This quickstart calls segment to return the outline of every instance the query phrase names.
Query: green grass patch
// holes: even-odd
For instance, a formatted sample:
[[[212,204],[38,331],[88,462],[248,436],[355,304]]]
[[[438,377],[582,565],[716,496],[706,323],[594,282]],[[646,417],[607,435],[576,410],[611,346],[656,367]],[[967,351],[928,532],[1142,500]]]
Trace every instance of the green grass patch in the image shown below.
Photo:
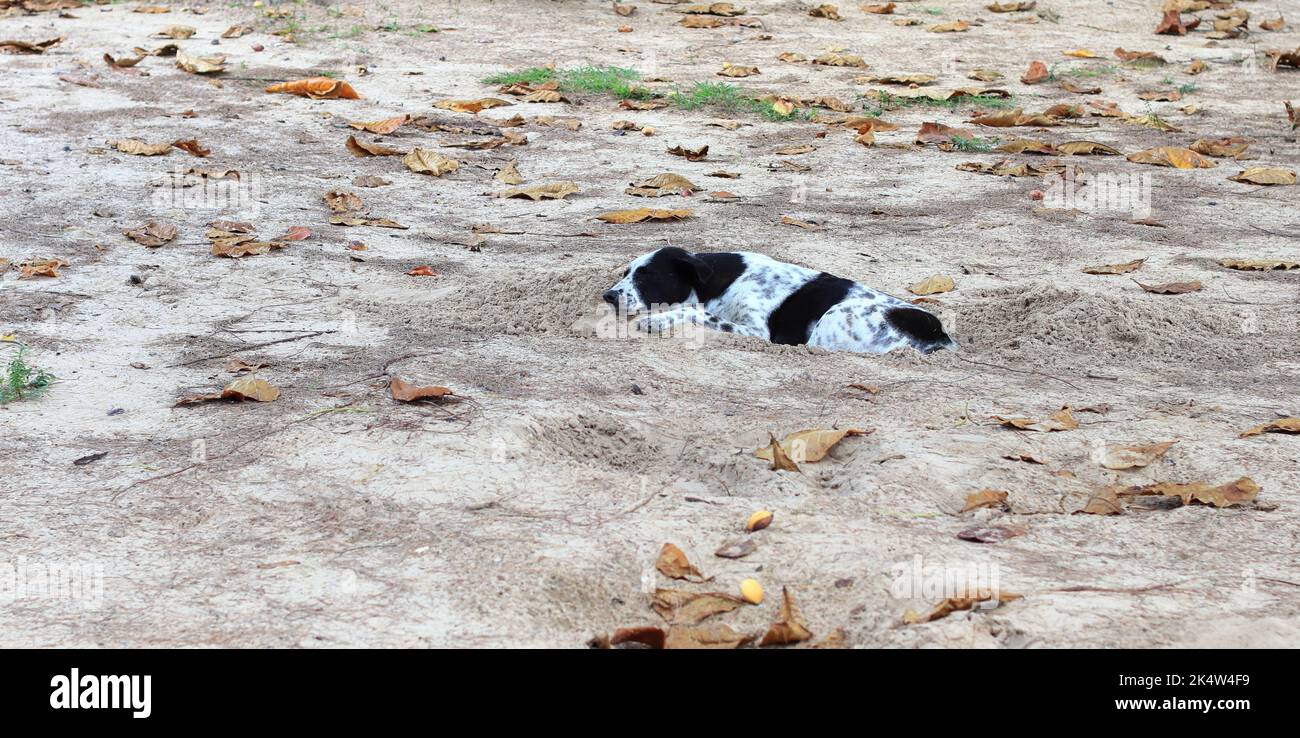
[[[20,345],[17,354],[9,363],[0,379],[0,404],[7,404],[14,401],[37,397],[44,393],[57,379],[54,375],[41,368],[28,364],[26,348]]]
[[[913,97],[893,95],[887,92],[861,97],[865,113],[877,117],[888,111],[917,107],[937,108],[955,110],[963,106],[969,106],[990,109],[1010,109],[1016,106],[1014,95],[1006,98],[992,95],[963,95],[945,99],[937,99],[926,97]]]
[[[993,138],[981,139],[977,137],[967,138],[957,135],[953,135],[951,140],[957,150],[965,152],[978,153],[987,153],[992,151],[995,146],[999,143],[999,139]]]
[[[787,114],[779,111],[769,102],[752,97],[741,88],[733,84],[721,82],[700,82],[687,89],[676,89],[665,98],[671,105],[686,110],[708,109],[735,115],[753,115],[772,121],[811,120],[816,114],[812,110],[797,108]]]
[[[556,81],[561,91],[612,95],[621,99],[649,99],[653,93],[646,88],[637,84],[641,75],[634,69],[618,67],[593,67],[587,66],[560,70],[542,67],[537,67],[490,76],[482,80],[485,84],[498,85],[528,84],[533,85]]]
[[[1054,66],[1050,72],[1050,78],[1054,79],[1065,76],[1079,78],[1095,78],[1111,76],[1117,73],[1120,68],[1116,65],[1106,65],[1102,66],[1090,66],[1059,68]]]

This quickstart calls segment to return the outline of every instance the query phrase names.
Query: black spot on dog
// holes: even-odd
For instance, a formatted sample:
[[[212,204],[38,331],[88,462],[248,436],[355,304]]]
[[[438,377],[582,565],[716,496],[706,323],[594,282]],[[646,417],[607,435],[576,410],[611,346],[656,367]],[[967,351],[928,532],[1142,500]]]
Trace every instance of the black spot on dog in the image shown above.
[[[773,343],[795,345],[807,343],[812,325],[832,307],[842,301],[854,285],[852,281],[823,272],[803,285],[785,299],[768,317],[769,338]]]
[[[711,270],[707,278],[701,280],[696,289],[697,296],[701,302],[708,302],[722,295],[746,269],[743,257],[739,253],[719,252],[717,253],[699,253],[694,256],[708,266]]]
[[[927,311],[918,308],[894,307],[886,311],[886,319],[894,329],[911,339],[913,345],[919,350],[926,353],[942,348],[950,347],[953,343],[944,330],[938,317]]]

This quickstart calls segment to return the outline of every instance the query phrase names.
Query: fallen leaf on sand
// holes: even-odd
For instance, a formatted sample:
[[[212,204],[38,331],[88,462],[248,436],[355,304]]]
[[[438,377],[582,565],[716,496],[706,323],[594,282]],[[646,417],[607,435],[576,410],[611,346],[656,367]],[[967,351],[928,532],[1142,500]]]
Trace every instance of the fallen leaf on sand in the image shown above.
[[[1112,264],[1091,266],[1087,266],[1082,269],[1085,274],[1102,275],[1112,275],[1128,273],[1138,270],[1144,263],[1146,259],[1142,258],[1135,260],[1118,264]]]
[[[459,162],[429,149],[413,148],[402,160],[403,164],[412,172],[440,177],[444,174],[459,170]]]
[[[731,541],[724,544],[714,552],[715,556],[723,558],[736,559],[742,558],[753,553],[757,550],[757,544],[750,538],[744,538]]]
[[[632,183],[624,192],[629,195],[647,197],[659,197],[671,195],[689,195],[701,188],[685,177],[677,174],[668,172],[637,182]]]
[[[741,78],[761,74],[760,70],[756,67],[750,66],[735,65],[728,63],[724,63],[722,68],[716,75],[737,78]]]
[[[167,155],[173,148],[172,143],[151,144],[137,139],[124,139],[111,142],[117,150],[128,154],[142,156],[152,156]]]
[[[967,495],[961,512],[968,512],[976,509],[987,508],[994,508],[1009,509],[1008,496],[1007,491],[995,490],[986,488]]]
[[[178,52],[175,63],[178,68],[193,74],[213,74],[225,71],[224,65],[226,57],[222,55],[205,56],[193,56],[183,52]]]
[[[1251,167],[1227,179],[1234,181],[1251,184],[1264,185],[1296,185],[1297,176],[1295,171],[1278,167]]]
[[[1226,137],[1215,139],[1199,139],[1188,147],[1194,151],[1208,156],[1223,157],[1236,157],[1244,153],[1249,146],[1249,140],[1239,137]]]
[[[693,148],[687,148],[680,145],[667,149],[667,153],[677,156],[681,156],[692,162],[703,160],[707,157],[709,147],[705,145]]]
[[[55,278],[59,276],[58,270],[63,267],[68,266],[68,262],[56,258],[52,259],[42,259],[30,260],[17,264],[19,271],[19,279],[27,279],[38,276]]]
[[[423,386],[408,382],[397,376],[391,376],[390,381],[390,392],[394,400],[405,402],[412,402],[424,399],[438,399],[456,394],[450,389],[443,386]]]
[[[697,581],[704,580],[701,572],[693,565],[689,561],[685,553],[678,547],[671,543],[665,543],[661,549],[656,564],[656,569],[665,576],[675,579],[689,579],[693,578]]]
[[[1064,154],[1075,155],[1121,155],[1120,151],[1104,144],[1090,141],[1070,141],[1057,145],[1057,150]]]
[[[446,100],[433,104],[436,108],[452,110],[456,112],[476,114],[482,110],[503,106],[508,106],[513,104],[505,100],[494,98],[481,98],[472,100]]]
[[[183,398],[177,402],[176,406],[188,405],[220,400],[252,400],[260,402],[270,402],[276,400],[280,395],[280,391],[274,386],[259,378],[249,376],[236,379],[226,385],[222,391]]]
[[[1079,425],[1078,421],[1074,418],[1070,407],[1066,406],[1062,408],[1049,418],[1040,422],[1032,419],[1019,417],[991,416],[995,420],[1005,426],[1020,430],[1030,430],[1042,432],[1063,431],[1076,429]]]
[[[515,161],[511,161],[500,168],[493,177],[495,181],[510,185],[518,185],[523,183],[524,179],[517,169]]]
[[[1103,450],[1100,460],[1101,465],[1107,469],[1118,470],[1146,467],[1158,458],[1163,456],[1177,441],[1170,441],[1145,445],[1131,446],[1108,446]]]
[[[332,215],[327,221],[333,225],[356,227],[360,226],[383,227],[401,229],[408,229],[409,227],[386,218],[359,215],[351,213]]]
[[[525,188],[517,188],[498,193],[493,196],[503,198],[525,198],[535,201],[548,199],[559,200],[580,191],[575,182],[569,181],[558,182],[536,185]]]
[[[1021,82],[1028,85],[1038,84],[1048,79],[1050,75],[1048,68],[1042,61],[1035,60],[1030,63],[1028,69],[1021,78]]]
[[[411,120],[411,115],[404,115],[396,117],[377,121],[367,122],[351,122],[347,124],[355,129],[364,131],[379,135],[387,135],[392,133]]]
[[[1126,157],[1129,162],[1173,167],[1180,169],[1211,168],[1217,166],[1213,161],[1190,149],[1178,147],[1166,146],[1136,152]]]
[[[1199,281],[1190,281],[1188,282],[1175,282],[1151,285],[1138,282],[1138,285],[1146,292],[1157,294],[1167,294],[1171,295],[1182,294],[1199,291],[1204,287]]]
[[[680,590],[657,589],[651,598],[651,607],[666,621],[673,624],[695,625],[706,619],[715,615],[732,611],[745,604],[741,598],[726,593],[697,593]]]
[[[1289,417],[1271,421],[1253,427],[1239,434],[1240,438],[1248,437],[1262,434],[1268,432],[1295,434],[1300,433],[1300,418],[1294,417]]]
[[[760,642],[760,646],[783,645],[797,643],[810,639],[813,634],[808,630],[806,622],[792,595],[787,588],[782,587],[782,600],[776,621],[771,624]]]
[[[1248,271],[1265,271],[1280,270],[1284,271],[1296,269],[1300,269],[1300,261],[1291,261],[1268,259],[1221,259],[1218,263],[1222,266],[1233,269]]]
[[[966,32],[970,27],[970,23],[963,20],[957,20],[959,21],[937,24],[928,28],[928,32],[939,33]]]
[[[773,434],[769,432],[769,440],[770,438],[769,450],[771,465],[771,470],[776,471],[781,470],[786,471],[801,472],[796,463],[791,460],[784,449],[777,440]]]
[[[323,198],[332,213],[343,213],[362,210],[364,206],[363,200],[359,196],[354,193],[338,190],[333,190],[324,194]]]
[[[917,295],[927,295],[943,293],[951,291],[955,288],[955,282],[951,277],[944,275],[934,275],[908,287],[908,291]]]
[[[668,649],[734,649],[753,640],[753,635],[739,633],[725,624],[706,624],[708,625],[672,627],[668,629],[664,647]]]
[[[419,265],[403,273],[409,276],[428,277],[439,276],[430,265]]]
[[[18,40],[10,40],[0,41],[0,53],[9,54],[42,54],[47,50],[57,45],[63,41],[63,37],[58,37],[38,42],[29,42]]]
[[[957,539],[980,543],[999,543],[1025,533],[1025,529],[1021,527],[1011,526],[983,525],[977,525],[963,529],[956,534]]]
[[[177,226],[170,224],[151,220],[143,227],[124,231],[125,235],[135,241],[148,247],[158,247],[173,240],[178,232]]]
[[[919,614],[911,610],[906,611],[902,619],[905,624],[916,624],[929,622],[943,618],[954,612],[975,609],[991,609],[996,606],[1020,599],[1020,595],[1007,592],[984,590],[979,590],[961,597],[949,597],[923,614]],[[991,603],[991,605],[985,605],[981,603]]]
[[[1178,497],[1186,505],[1194,503],[1222,507],[1227,507],[1246,503],[1254,500],[1261,488],[1251,479],[1243,476],[1234,482],[1213,486],[1206,482],[1198,482],[1183,484],[1164,482],[1150,485],[1130,487],[1119,492],[1120,496],[1162,495],[1169,497]]]
[[[348,82],[326,77],[314,77],[273,84],[264,89],[268,93],[278,93],[289,94],[307,97],[314,99],[360,99],[360,96]]]
[[[346,141],[346,146],[353,155],[358,157],[402,155],[408,153],[404,151],[372,142],[367,142],[357,138],[355,135],[350,135]]]
[[[681,220],[691,217],[694,211],[690,209],[663,209],[642,208],[631,210],[615,211],[602,214],[595,219],[614,224],[628,224],[654,220]]]
[[[1075,512],[1075,514],[1114,515],[1124,514],[1124,510],[1119,502],[1117,494],[1117,488],[1112,486],[1098,491],[1089,496],[1084,506]]]
[[[806,429],[789,434],[779,442],[780,454],[797,464],[816,462],[825,458],[831,449],[846,437],[868,435],[868,431],[852,429],[833,430]],[[773,447],[769,444],[755,451],[754,456],[769,461],[775,460]],[[789,470],[798,471],[797,467]]]

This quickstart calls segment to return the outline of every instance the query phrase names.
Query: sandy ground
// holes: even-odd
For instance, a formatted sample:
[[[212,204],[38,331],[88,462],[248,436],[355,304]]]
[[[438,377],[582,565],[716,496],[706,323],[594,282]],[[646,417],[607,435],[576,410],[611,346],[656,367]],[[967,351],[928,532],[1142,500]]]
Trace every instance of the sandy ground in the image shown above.
[[[947,647],[1300,645],[1300,439],[1282,434],[1237,438],[1249,426],[1300,412],[1299,272],[1232,272],[1218,258],[1297,258],[1298,187],[1259,187],[1226,179],[1248,165],[1296,166],[1299,150],[1280,101],[1300,98],[1300,70],[1265,71],[1263,50],[1300,46],[1295,27],[1213,42],[1204,35],[1155,36],[1156,2],[1039,2],[1053,13],[991,14],[980,1],[900,3],[895,15],[873,16],[842,2],[842,23],[808,16],[805,2],[743,2],[760,26],[684,29],[672,7],[643,0],[630,18],[599,2],[421,2],[334,6],[215,4],[205,13],[140,14],[128,3],[0,18],[3,39],[65,39],[44,54],[1,56],[0,258],[66,260],[58,279],[0,275],[0,331],[28,344],[30,359],[61,378],[45,396],[0,408],[0,561],[29,583],[0,607],[2,646],[582,646],[595,634],[657,621],[646,596],[656,586],[732,592],[748,576],[766,586],[767,602],[716,618],[744,632],[763,631],[788,586],[818,641],[838,630],[850,646]],[[1103,98],[1132,113],[1156,112],[1181,134],[1091,116],[1059,129],[981,129],[981,134],[1100,141],[1126,152],[1220,136],[1246,136],[1251,160],[1188,172],[1093,156],[1070,159],[1089,173],[1151,174],[1151,226],[1124,210],[1053,208],[1029,197],[1041,181],[956,171],[962,161],[996,162],[1007,155],[908,146],[923,121],[965,126],[972,108],[910,107],[883,113],[899,127],[865,148],[843,127],[674,109],[622,111],[609,96],[573,94],[571,104],[519,103],[473,116],[432,108],[435,100],[504,96],[482,78],[542,64],[633,66],[658,90],[715,80],[724,62],[760,67],[762,74],[730,81],[756,93],[857,98],[880,85],[854,83],[863,74],[935,73],[940,87],[1000,86],[1027,111]],[[899,294],[932,273],[954,276],[957,290],[934,296],[962,351],[878,356],[834,354],[719,335],[702,341],[591,336],[600,295],[632,257],[668,243],[696,250],[755,250]],[[527,145],[478,150],[438,147],[474,137],[405,125],[383,143],[433,148],[461,160],[460,170],[438,179],[407,172],[397,157],[353,158],[344,147],[346,124],[409,113],[463,122],[549,115],[578,116],[580,130],[526,124]],[[899,591],[900,573],[911,567],[982,567],[1023,600],[922,625],[903,625],[902,615],[939,599]],[[1133,503],[1124,515],[1071,514],[1106,485],[1235,480],[1247,475],[1262,487],[1256,503],[1227,509]],[[257,184],[256,201],[213,209],[156,201],[159,178],[188,167],[236,168]],[[133,74],[107,68],[100,56],[167,43],[149,34],[176,23],[199,29],[182,50],[229,55],[220,85],[151,57]],[[752,453],[772,433],[830,427],[870,429],[799,472],[773,472]],[[266,238],[305,225],[314,235],[283,250],[237,260],[212,257],[203,233],[213,218],[251,220]],[[229,358],[267,365],[256,374],[282,389],[278,401],[172,406],[181,397],[227,384]],[[494,171],[513,158],[528,185],[573,179],[582,191],[561,202],[494,199]],[[364,100],[316,100],[262,93],[265,84],[325,72],[350,80]],[[737,200],[630,198],[626,184],[669,170]],[[330,226],[323,194],[335,188],[359,193],[371,214],[401,221],[409,230]],[[1018,81],[1035,58],[1059,69],[1096,69],[1097,97]],[[1178,441],[1149,467],[1113,472],[1096,461],[1106,445]],[[388,395],[389,374],[454,388],[459,404],[403,405]],[[67,565],[103,575],[91,597],[41,593],[33,580]],[[130,157],[106,143],[199,138],[212,156]],[[661,544],[676,543],[713,581],[673,584],[652,569]],[[595,214],[642,206],[695,208],[683,222],[606,225]],[[1072,405],[1081,427],[1052,433],[1010,431],[991,415],[1042,417]],[[714,557],[758,508],[776,513],[748,558]],[[833,48],[863,56],[869,70],[778,62],[783,51],[815,57]],[[152,250],[122,236],[152,218],[178,225],[179,238]],[[984,488],[1008,491],[1009,509],[961,513],[966,495]],[[1114,47],[1160,52],[1171,64],[1148,70],[1118,67]],[[956,534],[977,523],[1022,528],[1002,543],[968,543]],[[1200,280],[1202,292],[1148,295],[1131,278],[1150,283]],[[1140,272],[1115,277],[1083,274],[1082,267],[1147,258]],[[1293,3],[1242,2],[1257,21],[1300,12]],[[1142,102],[1139,91],[1196,85],[1180,102]],[[666,148],[709,144],[708,159],[689,163]],[[967,33],[928,33],[926,26],[961,19],[977,22]],[[989,86],[965,77],[973,68],[995,68],[1007,78]],[[654,126],[655,137],[612,131],[616,119]],[[231,24],[252,24],[254,32],[212,45]],[[391,186],[353,187],[358,175],[382,175]],[[1061,54],[1082,46],[1102,58],[1082,61]],[[1196,57],[1210,66],[1194,79],[1182,71]],[[774,153],[804,143],[818,148],[800,156]],[[819,230],[780,224],[787,214]],[[405,275],[428,264],[437,277]]]

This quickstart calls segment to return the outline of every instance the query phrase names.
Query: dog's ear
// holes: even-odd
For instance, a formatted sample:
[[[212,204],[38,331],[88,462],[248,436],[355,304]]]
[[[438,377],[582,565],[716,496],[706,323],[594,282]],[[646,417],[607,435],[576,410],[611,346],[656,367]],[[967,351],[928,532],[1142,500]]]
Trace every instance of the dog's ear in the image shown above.
[[[709,280],[713,273],[712,267],[697,256],[688,252],[684,252],[675,258],[675,266],[678,271],[689,284],[696,285],[703,285]]]

